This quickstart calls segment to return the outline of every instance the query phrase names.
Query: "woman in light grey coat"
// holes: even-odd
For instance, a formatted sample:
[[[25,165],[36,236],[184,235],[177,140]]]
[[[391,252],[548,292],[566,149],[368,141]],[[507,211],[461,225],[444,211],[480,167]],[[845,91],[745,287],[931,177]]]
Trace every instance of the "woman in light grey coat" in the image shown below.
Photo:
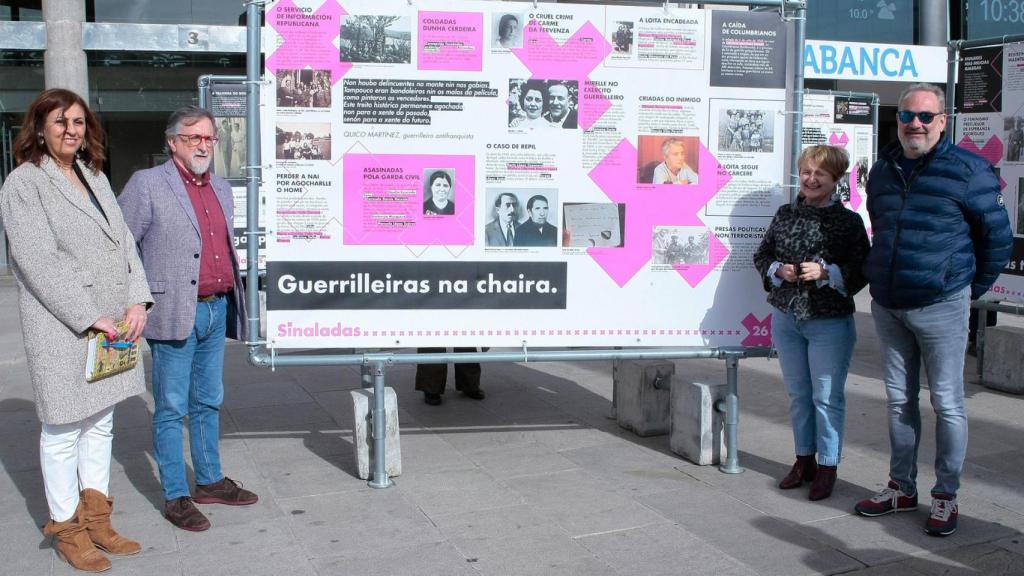
[[[142,362],[132,370],[86,383],[87,335],[91,328],[117,338],[116,321],[124,320],[128,326],[127,340],[137,340],[146,323],[146,310],[153,302],[131,232],[124,222],[113,193],[101,169],[104,158],[102,128],[81,97],[67,90],[51,89],[40,94],[29,109],[13,146],[17,166],[0,189],[0,214],[9,239],[13,270],[17,280],[26,357],[42,430],[40,438],[41,465],[51,518],[43,532],[56,537],[57,553],[79,570],[98,571],[110,568],[110,562],[97,548],[116,554],[135,554],[141,545],[118,535],[110,526],[111,500],[108,496],[113,410],[115,403],[145,390]]]

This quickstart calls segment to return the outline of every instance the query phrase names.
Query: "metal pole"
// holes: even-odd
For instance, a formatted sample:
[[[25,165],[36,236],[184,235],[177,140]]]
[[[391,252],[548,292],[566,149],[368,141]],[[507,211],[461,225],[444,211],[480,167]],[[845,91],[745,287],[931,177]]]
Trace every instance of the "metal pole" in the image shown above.
[[[589,350],[552,350],[457,353],[430,353],[380,352],[340,355],[271,354],[259,351],[257,343],[250,346],[250,364],[260,367],[354,365],[384,361],[390,365],[407,364],[470,363],[564,361],[606,361],[620,359],[640,360],[647,359],[724,359],[731,355],[738,358],[771,357],[773,352],[769,347],[669,348],[645,348],[614,350],[599,349]]]
[[[794,21],[796,30],[795,43],[795,51],[793,98],[793,110],[801,113],[793,114],[791,142],[790,177],[790,201],[796,196],[800,184],[798,160],[801,152],[803,119],[802,117],[805,83],[803,67],[806,36],[806,6],[802,3],[795,11]]]
[[[368,483],[369,487],[381,489],[391,487],[392,483],[386,472],[386,448],[385,444],[386,432],[385,389],[385,362],[379,361],[373,365],[373,386],[374,392],[373,396],[372,423],[373,451],[373,465],[372,478]]]
[[[610,419],[617,419],[617,392],[620,366],[621,364],[621,360],[612,360],[612,373],[613,383],[611,403],[607,416]],[[616,349],[621,349],[621,347],[616,347]]]
[[[978,378],[979,384],[984,384],[984,371],[983,373],[985,354],[985,343],[987,323],[987,317],[988,311],[984,310],[977,310],[977,318],[975,342],[976,359]]]
[[[872,126],[873,142],[874,144],[872,152],[872,166],[877,160],[878,153],[879,127],[879,119],[880,99],[876,92],[872,97]]]
[[[955,130],[957,119],[955,113],[956,82],[957,62],[959,54],[959,41],[952,41],[947,44],[947,72],[946,95],[946,108],[947,120],[946,135],[951,143],[955,143]]]
[[[261,61],[260,26],[262,4],[251,0],[246,6],[247,30],[247,63],[246,86],[247,119],[246,158],[245,174],[247,198],[247,255],[248,263],[246,292],[248,315],[248,343],[250,347],[250,359],[257,348],[260,331],[258,250],[259,244],[259,185],[261,180],[260,133],[259,119],[260,99],[260,65]]]
[[[964,40],[956,41],[960,50],[966,49],[990,46],[999,46],[1011,43],[1020,42],[1024,41],[1024,34],[1016,34],[1014,35],[1007,35],[970,40]]]
[[[949,39],[948,0],[918,0],[918,20],[919,44],[927,46],[943,46]]]
[[[727,384],[725,422],[725,431],[727,456],[724,463],[719,468],[721,472],[729,474],[738,474],[744,472],[744,468],[739,465],[738,458],[738,438],[737,440],[739,417],[738,394],[738,356],[729,353],[725,358],[727,370]]]
[[[806,0],[717,0],[712,4],[721,5],[741,6],[752,7],[771,7],[780,8],[806,6]]]

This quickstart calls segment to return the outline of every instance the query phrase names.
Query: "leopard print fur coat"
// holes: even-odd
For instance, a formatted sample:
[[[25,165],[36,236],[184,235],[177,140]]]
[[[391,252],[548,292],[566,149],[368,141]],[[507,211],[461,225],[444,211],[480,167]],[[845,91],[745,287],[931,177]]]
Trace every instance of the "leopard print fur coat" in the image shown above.
[[[861,217],[838,202],[819,208],[805,204],[801,198],[796,203],[784,205],[777,211],[753,259],[768,294],[768,302],[781,311],[793,314],[798,320],[844,316],[855,312],[853,296],[868,283],[861,268],[869,250],[869,242]],[[773,263],[796,264],[820,260],[838,266],[842,273],[845,295],[826,284],[819,288],[816,282],[784,282],[776,288],[766,274]]]

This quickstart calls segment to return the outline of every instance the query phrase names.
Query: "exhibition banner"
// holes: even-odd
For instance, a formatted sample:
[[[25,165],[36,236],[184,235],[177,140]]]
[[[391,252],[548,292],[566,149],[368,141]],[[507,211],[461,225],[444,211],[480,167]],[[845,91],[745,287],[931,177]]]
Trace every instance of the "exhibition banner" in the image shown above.
[[[956,99],[958,113],[956,125],[956,141],[958,145],[982,156],[991,162],[1000,180],[1004,204],[1008,211],[1015,235],[1013,252],[1009,263],[991,290],[985,295],[984,299],[1017,303],[1024,303],[1024,43],[1009,44],[961,51]]]
[[[318,348],[437,346],[769,346],[770,306],[750,259],[777,208],[787,201],[786,24],[774,13],[648,7],[447,1],[281,0],[267,8],[267,77],[260,110],[266,199],[268,346]]]
[[[837,184],[837,190],[845,206],[861,215],[866,226],[870,231],[870,222],[867,210],[866,189],[867,177],[875,159],[877,144],[874,129],[874,112],[870,97],[813,93],[804,95],[803,106],[802,147],[826,144],[840,147],[846,150],[850,159],[850,166],[846,174]]]

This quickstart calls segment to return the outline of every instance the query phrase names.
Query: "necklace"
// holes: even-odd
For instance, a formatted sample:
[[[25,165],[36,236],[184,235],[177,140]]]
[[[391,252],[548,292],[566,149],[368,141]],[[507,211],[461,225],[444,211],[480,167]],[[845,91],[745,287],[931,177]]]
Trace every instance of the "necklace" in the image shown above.
[[[55,156],[51,156],[51,157],[55,163],[62,172],[68,173],[72,172],[73,160],[70,162],[65,162]]]

